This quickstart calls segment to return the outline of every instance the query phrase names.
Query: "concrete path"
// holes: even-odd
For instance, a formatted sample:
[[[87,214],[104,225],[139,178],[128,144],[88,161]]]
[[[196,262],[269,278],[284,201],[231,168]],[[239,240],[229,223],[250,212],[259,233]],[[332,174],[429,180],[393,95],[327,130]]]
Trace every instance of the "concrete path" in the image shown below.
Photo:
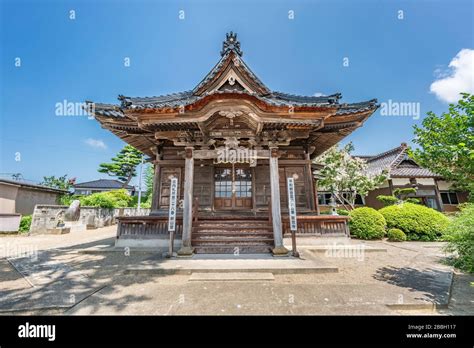
[[[326,245],[306,241],[300,249],[303,260],[274,258],[267,255],[249,256],[235,261],[233,255],[219,256],[196,255],[194,260],[161,258],[162,251],[153,252],[117,250],[111,251],[116,227],[108,227],[79,234],[20,237],[0,237],[0,309],[3,313],[78,314],[158,314],[162,315],[177,314],[322,314],[344,315],[365,314],[397,315],[402,314],[474,314],[474,287],[470,285],[474,276],[462,274],[453,275],[451,268],[440,263],[445,256],[441,249],[442,243],[403,242],[397,243],[348,241],[350,247],[338,248],[339,242]],[[293,265],[302,268],[330,267],[340,272],[318,273],[278,272]],[[155,273],[156,269],[188,269],[177,274]],[[32,245],[37,254],[28,255],[18,252]],[[129,272],[150,267],[151,272]]]

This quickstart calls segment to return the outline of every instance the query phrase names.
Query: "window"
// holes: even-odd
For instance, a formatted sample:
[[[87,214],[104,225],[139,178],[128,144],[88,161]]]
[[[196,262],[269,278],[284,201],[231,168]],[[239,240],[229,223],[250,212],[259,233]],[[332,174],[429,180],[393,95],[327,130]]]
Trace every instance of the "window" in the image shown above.
[[[459,204],[458,198],[456,192],[440,192],[441,197],[443,204],[450,204],[455,205]]]
[[[321,205],[330,205],[331,199],[331,193],[327,193],[321,192],[322,193],[318,193],[318,204]],[[355,204],[358,205],[364,205],[364,201],[362,197],[358,194],[356,195]],[[338,205],[343,203],[338,200],[336,200]],[[345,198],[347,194],[344,194]]]
[[[330,205],[331,195],[330,193],[318,193],[318,204],[321,205]]]

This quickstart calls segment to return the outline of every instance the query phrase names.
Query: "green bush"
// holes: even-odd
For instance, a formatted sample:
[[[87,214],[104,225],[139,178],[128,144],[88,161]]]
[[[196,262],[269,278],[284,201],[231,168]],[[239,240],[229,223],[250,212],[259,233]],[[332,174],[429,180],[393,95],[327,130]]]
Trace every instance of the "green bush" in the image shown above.
[[[385,218],[388,228],[396,228],[402,230],[406,235],[408,240],[422,240],[424,241],[435,240],[439,238],[449,225],[449,219],[441,213],[435,210],[422,205],[405,202],[405,203],[395,205],[382,208],[379,211]]]
[[[336,210],[338,214],[338,215],[347,216],[349,215],[349,211],[345,209],[336,209]]]
[[[362,208],[357,208],[351,211],[349,215],[350,217],[349,225],[351,234],[359,238],[364,239],[378,239],[383,237],[385,233],[386,222],[383,216],[376,210],[372,208],[366,207],[360,207]]]
[[[474,273],[474,204],[471,203],[460,206],[461,210],[455,217],[445,232],[444,236],[448,243],[446,247],[446,251],[456,253],[453,264],[458,268],[468,272]]]
[[[405,199],[405,202],[416,204],[422,204],[421,200],[419,198],[411,197],[410,197]]]
[[[387,236],[390,242],[391,241],[405,241],[407,238],[405,234],[402,230],[396,228],[392,228],[387,231]]]
[[[131,205],[133,198],[123,189],[105,192],[95,193],[87,196],[83,196],[79,198],[82,206],[86,206],[106,208],[123,208],[128,207]]]
[[[398,198],[394,196],[380,195],[375,198],[380,201],[384,206],[388,206],[396,204],[398,202]]]
[[[20,232],[29,232],[32,220],[32,215],[26,215],[21,217],[19,229]]]

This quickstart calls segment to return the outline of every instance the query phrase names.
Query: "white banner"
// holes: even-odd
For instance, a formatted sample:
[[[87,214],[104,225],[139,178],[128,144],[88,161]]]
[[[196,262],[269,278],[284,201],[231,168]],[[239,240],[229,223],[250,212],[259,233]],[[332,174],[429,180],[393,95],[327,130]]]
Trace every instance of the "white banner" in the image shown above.
[[[171,178],[170,194],[169,209],[169,215],[168,228],[169,232],[174,232],[176,228],[177,199],[178,185],[178,179],[176,178]]]
[[[295,188],[294,179],[292,178],[287,178],[288,200],[288,205],[290,221],[290,230],[292,231],[296,231],[297,229],[296,206],[295,197]]]

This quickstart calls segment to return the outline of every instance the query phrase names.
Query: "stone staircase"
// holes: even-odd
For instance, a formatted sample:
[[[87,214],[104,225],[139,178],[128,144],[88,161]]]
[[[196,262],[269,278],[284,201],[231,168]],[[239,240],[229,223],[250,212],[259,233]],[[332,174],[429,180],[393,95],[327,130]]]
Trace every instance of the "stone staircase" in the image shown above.
[[[250,217],[244,218],[220,219],[203,219],[193,222],[192,239],[192,244],[197,254],[233,254],[237,253],[242,254],[265,253],[270,253],[274,245],[273,230],[268,218]]]

